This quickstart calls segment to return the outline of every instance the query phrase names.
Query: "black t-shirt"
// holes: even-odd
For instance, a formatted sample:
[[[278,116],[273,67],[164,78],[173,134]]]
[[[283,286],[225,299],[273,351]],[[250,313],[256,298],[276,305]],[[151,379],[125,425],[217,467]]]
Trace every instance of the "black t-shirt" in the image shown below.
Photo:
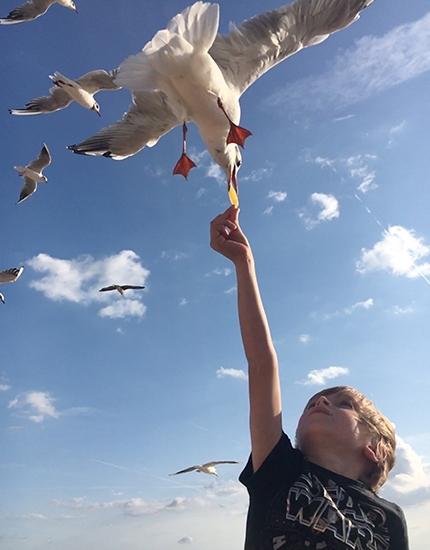
[[[302,452],[293,448],[288,437],[283,433],[278,443],[254,475],[251,456],[239,479],[247,488],[250,496],[245,545],[245,550],[408,550],[408,544],[406,524],[402,510],[398,506],[379,497],[363,483],[337,474],[307,461]]]

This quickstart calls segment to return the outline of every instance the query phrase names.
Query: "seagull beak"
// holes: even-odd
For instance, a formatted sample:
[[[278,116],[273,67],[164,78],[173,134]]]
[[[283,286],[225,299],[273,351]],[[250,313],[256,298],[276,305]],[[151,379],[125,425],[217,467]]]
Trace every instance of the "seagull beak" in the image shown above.
[[[234,206],[238,207],[239,204],[237,192],[238,189],[236,175],[236,168],[234,165],[232,173],[228,180],[228,192],[230,200],[230,201]]]
[[[74,9],[75,13],[78,14],[80,13],[78,11],[75,7]]]

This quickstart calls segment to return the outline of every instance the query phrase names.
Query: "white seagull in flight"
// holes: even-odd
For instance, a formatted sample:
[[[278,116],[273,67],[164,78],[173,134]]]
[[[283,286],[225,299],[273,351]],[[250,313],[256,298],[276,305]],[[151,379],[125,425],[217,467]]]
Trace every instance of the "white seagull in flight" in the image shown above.
[[[359,17],[359,13],[375,0],[297,0],[290,4],[254,17],[244,22],[238,27],[232,25],[229,35],[218,34],[219,5],[198,1],[174,17],[164,30],[160,30],[141,52],[128,58],[120,65],[115,81],[118,85],[132,90],[133,104],[121,121],[102,130],[93,136],[69,148],[78,154],[101,155],[121,159],[134,154],[146,145],[152,146],[174,126],[183,125],[183,153],[174,170],[174,174],[181,174],[187,178],[190,170],[195,164],[186,154],[186,124],[191,121],[196,124],[211,156],[226,173],[229,191],[232,184],[237,192],[237,172],[242,161],[238,146],[242,147],[250,132],[240,126],[240,97],[253,82],[275,65],[305,47],[320,43],[331,34],[348,26]],[[231,191],[230,200],[237,201],[235,193]]]
[[[34,99],[27,103],[25,109],[10,109],[9,112],[14,115],[36,115],[50,113],[57,111],[66,107],[74,100],[87,109],[93,110],[100,116],[100,108],[93,95],[102,90],[117,90],[121,88],[112,81],[116,72],[108,73],[103,70],[96,70],[85,74],[81,77],[75,80],[69,79],[57,72],[50,76],[55,85],[49,89],[50,96],[41,96]]]
[[[31,0],[19,6],[10,12],[6,18],[0,19],[0,24],[6,24],[10,25],[34,20],[45,13],[49,9],[52,4],[57,3],[78,13],[76,6],[73,1],[69,0]]]
[[[210,462],[200,465],[195,465],[191,467],[179,471],[168,475],[171,476],[186,473],[193,471],[197,471],[199,473],[204,473],[213,475],[218,476],[215,466],[219,464],[238,464],[241,462],[233,461],[214,461]]]
[[[51,163],[51,158],[50,153],[45,143],[37,159],[32,161],[25,167],[15,166],[14,169],[19,171],[19,176],[23,177],[25,182],[21,190],[20,196],[17,205],[35,193],[37,189],[37,182],[46,182],[47,180],[46,176],[42,175],[42,170]]]
[[[0,272],[0,284],[5,283],[11,282],[15,282],[21,275],[24,269],[23,265],[19,269],[15,268],[4,270]],[[0,301],[4,303],[5,303],[4,297],[2,293],[0,293]]]

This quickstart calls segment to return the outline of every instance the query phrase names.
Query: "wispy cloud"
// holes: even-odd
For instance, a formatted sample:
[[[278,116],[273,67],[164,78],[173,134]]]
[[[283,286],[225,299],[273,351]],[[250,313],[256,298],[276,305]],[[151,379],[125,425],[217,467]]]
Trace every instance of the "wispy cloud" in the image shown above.
[[[329,195],[322,193],[313,193],[310,198],[312,203],[320,208],[320,210],[316,218],[311,218],[306,209],[299,213],[299,217],[302,218],[307,229],[312,229],[321,222],[326,221],[330,221],[338,217],[339,217],[339,205],[337,200],[333,195]]]
[[[213,275],[222,276],[228,276],[232,274],[233,273],[233,269],[229,268],[221,268],[217,267],[212,271],[205,274],[205,277],[209,277]]]
[[[6,391],[12,388],[11,387],[11,386],[4,384],[0,384],[0,391]]]
[[[278,191],[271,191],[273,190],[269,191],[267,198],[272,200],[276,202],[283,202],[287,198],[287,194],[286,192]]]
[[[368,250],[363,248],[361,252],[361,258],[356,264],[357,271],[363,274],[373,271],[382,270],[398,276],[405,276],[409,278],[430,275],[430,263],[417,264],[421,259],[427,257],[430,253],[430,247],[424,244],[422,238],[417,238],[413,230],[409,230],[401,226],[390,226],[387,231],[384,230],[381,240],[376,243],[372,249]]]
[[[28,391],[20,394],[14,399],[9,402],[8,408],[18,410],[20,416],[28,417],[28,419],[34,422],[39,423],[43,422],[46,418],[53,418],[57,419],[61,416],[73,416],[81,414],[85,414],[94,410],[89,407],[80,407],[65,409],[60,411],[56,408],[55,403],[56,399],[47,391]]]
[[[55,258],[47,254],[41,253],[26,262],[34,271],[44,274],[42,278],[30,281],[30,286],[44,294],[49,299],[55,301],[69,301],[86,305],[96,302],[115,302],[98,312],[103,317],[119,318],[132,315],[142,317],[147,308],[140,302],[140,295],[134,291],[128,290],[128,296],[133,299],[124,299],[117,293],[99,293],[100,288],[113,284],[127,284],[144,285],[150,273],[142,264],[138,255],[130,250],[124,250],[117,254],[97,260],[89,255],[82,256],[70,260]]]
[[[217,378],[221,378],[230,377],[234,378],[239,379],[247,380],[248,378],[247,374],[242,370],[232,368],[228,368],[226,369],[222,367],[220,367],[216,372],[216,374]]]
[[[284,105],[292,108],[314,110],[324,109],[328,106],[335,109],[341,109],[374,95],[426,72],[430,69],[430,12],[418,21],[396,27],[381,37],[367,36],[357,41],[355,46],[336,58],[325,73],[318,76],[314,75],[297,81],[272,94],[267,100],[270,105]]]
[[[189,536],[179,539],[178,542],[180,544],[191,544],[193,542],[193,538]]]
[[[362,309],[369,310],[374,304],[372,297],[364,301],[360,301],[350,306],[345,307],[339,310],[335,311],[331,313],[327,313],[322,316],[322,320],[325,321],[331,320],[333,318],[346,315],[351,315],[358,310]],[[313,317],[317,318],[318,316],[314,311],[312,314]]]
[[[189,303],[187,299],[183,298],[181,298],[179,302],[179,306],[184,306]]]
[[[179,251],[162,251],[160,255],[161,259],[164,259],[174,261],[178,261],[186,259],[190,257],[190,255],[186,253]]]
[[[266,167],[255,170],[252,171],[249,175],[243,176],[242,175],[241,180],[246,181],[259,181],[263,179],[268,178],[271,176],[273,168],[271,165],[270,167]]]
[[[299,338],[300,343],[302,343],[306,345],[310,342],[311,338],[309,334],[301,334]]]
[[[322,385],[326,384],[327,380],[336,378],[339,376],[349,374],[349,369],[342,367],[331,366],[324,369],[318,369],[310,371],[307,376],[307,379],[303,381],[297,381],[296,383],[304,385]]]

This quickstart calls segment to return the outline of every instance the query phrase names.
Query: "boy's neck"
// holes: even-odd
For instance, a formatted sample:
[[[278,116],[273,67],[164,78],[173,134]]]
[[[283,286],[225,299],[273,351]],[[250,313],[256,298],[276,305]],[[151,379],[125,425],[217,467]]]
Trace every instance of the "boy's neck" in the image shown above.
[[[338,453],[334,454],[329,452],[318,452],[306,457],[308,461],[322,467],[335,473],[354,480],[361,480],[367,465],[364,456],[362,459],[350,456],[340,456]]]

